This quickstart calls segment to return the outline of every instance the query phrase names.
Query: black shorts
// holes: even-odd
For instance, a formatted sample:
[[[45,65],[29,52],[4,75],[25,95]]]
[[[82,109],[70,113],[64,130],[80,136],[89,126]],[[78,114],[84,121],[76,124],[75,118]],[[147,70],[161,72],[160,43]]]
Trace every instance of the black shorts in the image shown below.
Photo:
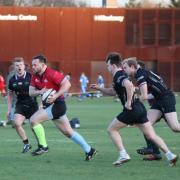
[[[62,116],[66,114],[66,105],[65,101],[55,101],[54,104],[51,105],[45,108],[44,108],[48,115],[48,118],[53,120],[58,119]]]
[[[133,103],[132,108],[132,110],[129,110],[125,108],[124,107],[123,112],[120,113],[117,117],[118,120],[124,123],[129,125],[138,124],[142,124],[148,122],[147,116],[147,112],[145,106],[138,100],[137,100]]]
[[[38,109],[38,104],[36,102],[28,104],[25,104],[19,103],[17,101],[15,109],[15,113],[13,114],[20,114],[24,116],[25,116],[26,119],[29,119]]]
[[[158,110],[162,112],[162,114],[164,114],[172,112],[176,112],[176,107],[175,109],[176,101],[175,97],[173,93],[169,93],[169,94],[159,97],[161,98],[156,98],[152,105],[150,109],[154,109]]]

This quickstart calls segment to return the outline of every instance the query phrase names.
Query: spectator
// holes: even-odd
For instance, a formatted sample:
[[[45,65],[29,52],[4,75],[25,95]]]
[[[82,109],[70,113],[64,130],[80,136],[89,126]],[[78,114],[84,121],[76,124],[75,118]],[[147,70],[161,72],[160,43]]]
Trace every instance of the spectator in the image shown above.
[[[14,127],[14,118],[15,106],[17,99],[15,94],[13,91],[12,96],[12,103],[11,112],[10,112],[8,117],[7,118],[6,124],[12,124],[12,127]],[[8,90],[9,82],[9,81],[15,74],[14,66],[13,64],[9,66],[9,73],[6,79],[6,91]]]
[[[80,88],[81,86],[80,95],[79,101],[80,99],[80,101],[84,99],[87,95],[86,93],[87,89],[87,85],[89,82],[88,78],[87,77],[83,71],[80,77],[80,81],[79,79],[80,83]]]
[[[100,87],[104,88],[104,79],[102,75],[100,74],[98,74],[97,81],[97,85]]]
[[[2,97],[3,95],[3,98],[6,94],[5,87],[5,83],[4,78],[0,73],[0,91]]]

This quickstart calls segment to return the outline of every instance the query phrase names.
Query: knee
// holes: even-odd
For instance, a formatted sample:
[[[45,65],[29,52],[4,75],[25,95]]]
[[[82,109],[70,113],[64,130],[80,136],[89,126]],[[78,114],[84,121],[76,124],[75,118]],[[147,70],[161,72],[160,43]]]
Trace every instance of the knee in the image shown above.
[[[37,124],[34,120],[30,118],[30,124],[32,127],[36,125]]]
[[[111,134],[115,131],[117,130],[112,127],[110,125],[107,129],[107,133],[110,134]]]
[[[14,124],[16,128],[18,128],[22,126],[23,122],[18,120],[19,119],[15,119]]]
[[[178,133],[180,132],[180,124],[178,123],[168,123],[169,126],[173,132]]]
[[[20,128],[22,125],[22,124],[15,122],[14,125],[16,129]]]
[[[180,128],[174,127],[173,126],[172,131],[176,133],[180,133]]]
[[[107,133],[110,134],[112,132],[112,128],[110,127],[107,128]]]
[[[154,134],[150,134],[146,135],[146,138],[150,140],[154,140],[156,137],[156,135]]]

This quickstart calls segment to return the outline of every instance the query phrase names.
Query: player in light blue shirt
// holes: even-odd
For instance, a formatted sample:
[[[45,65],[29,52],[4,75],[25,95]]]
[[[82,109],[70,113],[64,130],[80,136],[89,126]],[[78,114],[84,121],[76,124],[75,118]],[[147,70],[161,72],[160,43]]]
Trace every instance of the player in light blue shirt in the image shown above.
[[[102,75],[100,74],[98,74],[97,81],[97,85],[100,87],[104,87],[104,79]]]
[[[79,80],[80,82],[81,91],[80,100],[82,100],[85,96],[86,98],[87,83],[88,85],[89,81],[87,77],[83,71],[82,73]]]

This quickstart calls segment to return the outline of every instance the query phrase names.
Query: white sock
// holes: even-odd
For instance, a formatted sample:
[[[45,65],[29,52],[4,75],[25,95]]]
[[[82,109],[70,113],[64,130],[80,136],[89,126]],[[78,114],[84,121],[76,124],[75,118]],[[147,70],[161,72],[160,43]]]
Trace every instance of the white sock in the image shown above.
[[[121,157],[126,157],[128,155],[125,149],[121,149],[123,150],[119,151]]]
[[[171,152],[172,151],[167,151],[169,152],[165,153],[165,155],[168,160],[172,160],[175,156],[176,155]]]

